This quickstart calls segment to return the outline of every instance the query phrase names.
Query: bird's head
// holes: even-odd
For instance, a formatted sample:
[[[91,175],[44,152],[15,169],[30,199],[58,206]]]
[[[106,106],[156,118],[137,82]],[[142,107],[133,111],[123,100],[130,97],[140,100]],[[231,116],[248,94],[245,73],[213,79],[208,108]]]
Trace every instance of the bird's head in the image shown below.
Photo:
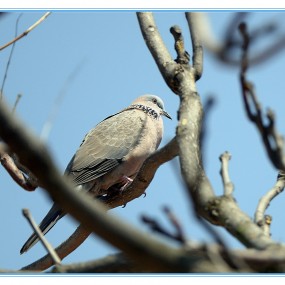
[[[140,104],[145,106],[150,107],[159,112],[160,115],[167,117],[167,118],[172,119],[170,115],[166,112],[164,108],[164,104],[161,98],[155,95],[150,94],[146,94],[139,97],[134,101],[133,101],[132,105]]]

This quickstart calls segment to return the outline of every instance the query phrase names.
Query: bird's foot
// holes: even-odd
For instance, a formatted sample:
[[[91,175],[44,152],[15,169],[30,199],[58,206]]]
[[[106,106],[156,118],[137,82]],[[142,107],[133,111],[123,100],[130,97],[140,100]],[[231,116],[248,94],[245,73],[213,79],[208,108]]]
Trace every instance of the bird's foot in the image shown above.
[[[123,183],[124,183],[122,187],[121,186],[120,191],[124,191],[133,181],[134,180],[130,178],[125,175],[124,175],[122,179]]]

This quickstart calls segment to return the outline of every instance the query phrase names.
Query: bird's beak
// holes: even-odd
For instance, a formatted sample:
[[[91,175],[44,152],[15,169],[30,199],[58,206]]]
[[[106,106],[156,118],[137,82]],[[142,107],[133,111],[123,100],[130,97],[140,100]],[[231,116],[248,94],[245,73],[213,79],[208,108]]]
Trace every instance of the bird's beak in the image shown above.
[[[167,112],[163,110],[161,114],[162,115],[172,120],[172,118]]]

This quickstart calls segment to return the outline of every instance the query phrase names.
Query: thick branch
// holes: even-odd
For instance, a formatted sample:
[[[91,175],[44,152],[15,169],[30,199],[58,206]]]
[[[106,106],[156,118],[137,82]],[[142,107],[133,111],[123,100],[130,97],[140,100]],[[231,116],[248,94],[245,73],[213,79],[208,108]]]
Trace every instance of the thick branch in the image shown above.
[[[141,196],[143,194],[144,194],[146,189],[151,182],[155,174],[157,169],[164,163],[172,159],[178,155],[178,147],[177,142],[175,137],[169,143],[154,153],[146,160],[135,179],[131,185],[127,189],[115,196],[110,196],[102,197],[101,201],[105,203],[108,208],[114,208],[120,206],[126,205],[130,201]]]
[[[4,141],[8,144],[11,150],[17,154],[21,162],[27,166],[37,177],[43,187],[49,192],[56,203],[62,206],[65,211],[70,213],[86,227],[93,231],[108,242],[119,248],[135,260],[142,263],[146,269],[150,270],[154,269],[163,271],[186,271],[185,265],[181,264],[179,252],[129,226],[118,219],[110,216],[106,214],[106,209],[98,202],[90,199],[89,195],[82,192],[74,191],[68,182],[61,175],[54,165],[45,146],[26,130],[22,124],[12,116],[2,103],[0,106],[0,135]]]
[[[178,153],[178,148],[176,138],[174,138],[166,145],[162,148],[158,150],[154,153],[146,160],[136,178],[132,184],[128,188],[116,195],[110,196],[102,197],[101,201],[109,208],[114,208],[119,206],[123,206],[132,200],[139,197],[145,193],[146,189],[151,182],[153,178],[158,167],[164,163],[174,158]],[[61,245],[56,248],[56,251],[62,260],[64,258],[67,256],[83,243],[87,237],[91,234],[91,230],[87,229],[83,226],[79,226],[75,232],[70,236],[68,240],[64,241]],[[49,255],[47,255],[25,267],[22,269],[29,270],[44,270],[49,267],[53,264],[51,259]]]
[[[153,17],[152,13],[148,12],[138,12],[137,16],[143,37],[147,46],[153,57],[166,83],[173,92],[177,94],[175,76],[176,72],[175,70],[180,67],[176,63],[172,58],[165,45],[159,33]]]
[[[81,263],[75,263],[66,265],[61,264],[54,267],[51,272],[58,273],[147,273],[142,268],[122,253],[111,255],[92,261]],[[252,249],[240,250],[230,250],[230,257],[238,261],[244,265],[239,268],[239,272],[254,272],[265,273],[274,272],[278,273],[285,272],[285,251],[278,248],[274,249],[260,251]],[[229,262],[228,255],[221,246],[213,244],[206,246],[202,244],[197,244],[185,249],[185,254],[189,256],[189,268],[188,272],[198,273],[205,272],[224,272],[229,271],[228,265],[223,267],[216,263],[217,259],[213,254],[223,258],[223,264]],[[7,270],[0,269],[0,273],[19,273],[19,271]],[[229,270],[232,272],[236,272],[236,270]]]
[[[179,149],[179,156],[182,175],[190,198],[192,200],[197,212],[203,217],[214,224],[222,226],[247,246],[263,249],[275,243],[270,238],[264,235],[262,231],[246,214],[241,211],[232,197],[224,196],[216,197],[204,170],[201,158],[200,142],[201,128],[203,114],[203,110],[199,95],[196,90],[195,79],[196,81],[195,69],[191,66],[184,64],[175,63],[176,67],[171,69],[166,66],[162,69],[160,68],[162,75],[165,80],[169,79],[168,85],[172,87],[175,81],[175,91],[180,97],[179,120],[177,128],[176,136]],[[148,27],[141,24],[142,33],[151,52],[157,63],[164,62],[163,57],[165,53],[164,50],[160,53],[158,48],[156,51],[157,55],[152,52],[153,46],[159,46],[160,42],[156,43],[157,37],[152,37],[150,33],[146,39],[145,35],[146,33],[143,29]],[[191,30],[198,30],[198,22],[193,20]],[[144,19],[144,13],[140,13],[139,21]],[[155,25],[152,18],[152,26]],[[146,17],[150,17],[148,12]],[[149,41],[153,45],[148,45]],[[153,28],[157,31],[157,27]]]
[[[257,272],[261,273],[270,272],[274,272],[278,273],[285,272],[285,251],[279,248],[273,249],[261,251],[252,249],[240,250],[230,250],[230,257],[241,262],[244,265],[238,270],[241,272]],[[122,253],[118,253],[110,256],[83,264],[60,265],[54,268],[53,272],[68,273],[84,273],[88,272],[101,273],[143,273],[140,267],[134,263]],[[218,265],[216,261],[217,258],[210,256],[209,252],[224,258],[223,262],[229,262],[228,255],[223,248],[214,244],[206,247],[203,245],[198,245],[192,248],[186,249],[188,256],[199,256],[201,259],[194,259],[189,264],[189,272],[212,272],[216,269],[213,268]],[[211,265],[204,261],[209,261],[209,259],[216,264]],[[199,266],[202,271],[196,271]],[[228,268],[224,267],[224,270],[228,271]]]

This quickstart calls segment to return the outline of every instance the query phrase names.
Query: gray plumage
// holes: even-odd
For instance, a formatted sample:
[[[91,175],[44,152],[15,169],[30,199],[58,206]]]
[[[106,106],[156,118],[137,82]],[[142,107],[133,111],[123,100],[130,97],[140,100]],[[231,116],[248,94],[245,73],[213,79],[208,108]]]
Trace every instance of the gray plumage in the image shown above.
[[[136,99],[130,106],[119,112],[107,118],[101,122],[86,135],[77,151],[69,163],[65,171],[65,175],[69,176],[74,183],[77,189],[83,189],[88,192],[94,197],[111,194],[114,191],[122,191],[132,182],[146,158],[157,149],[161,141],[163,133],[163,124],[161,116],[165,116],[171,118],[164,108],[163,102],[158,96],[147,94]],[[44,235],[54,226],[57,221],[65,215],[61,208],[54,204],[39,226]],[[38,237],[34,234],[32,234],[20,251],[21,254],[27,251],[38,241]]]

